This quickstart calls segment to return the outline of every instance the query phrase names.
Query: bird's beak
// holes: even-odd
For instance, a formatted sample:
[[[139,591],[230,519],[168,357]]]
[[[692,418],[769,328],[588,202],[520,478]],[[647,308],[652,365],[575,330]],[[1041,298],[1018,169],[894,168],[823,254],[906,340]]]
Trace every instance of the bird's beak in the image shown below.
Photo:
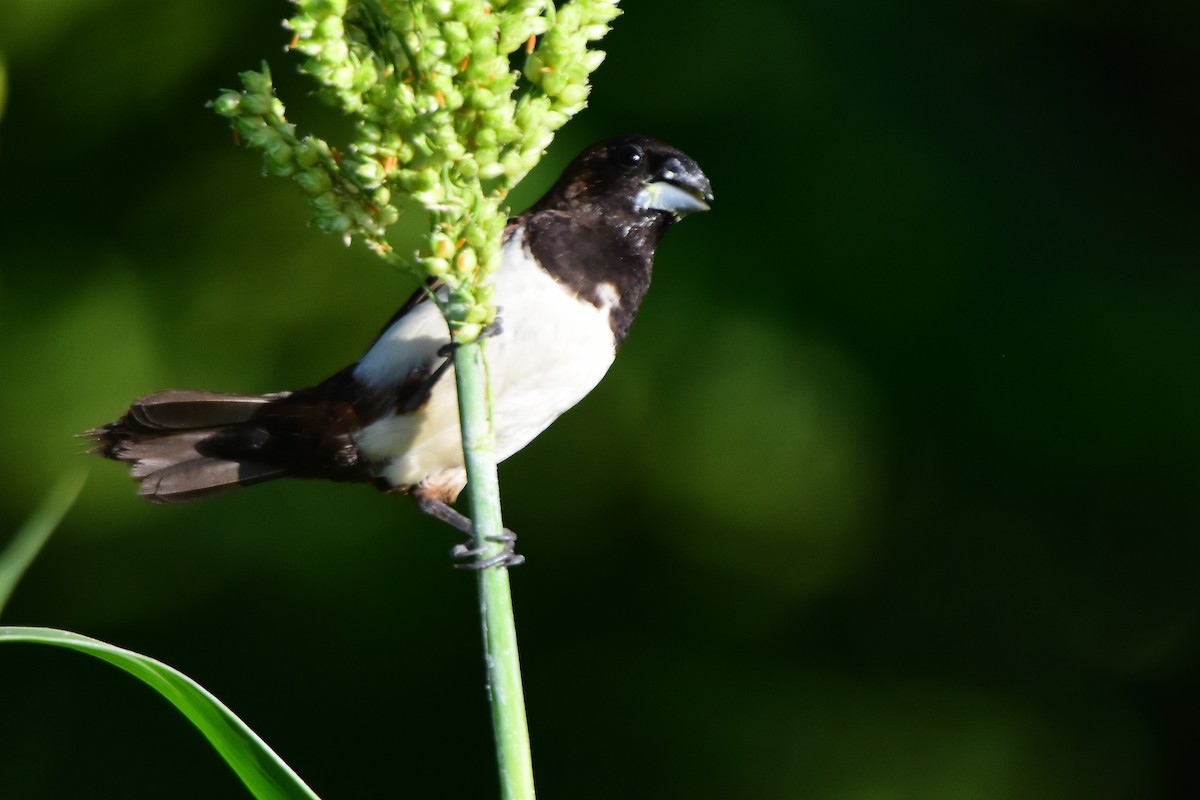
[[[657,177],[643,185],[634,200],[638,208],[661,211],[681,216],[692,212],[709,210],[713,196],[709,180],[694,163],[685,164],[676,158],[670,158],[663,165]]]

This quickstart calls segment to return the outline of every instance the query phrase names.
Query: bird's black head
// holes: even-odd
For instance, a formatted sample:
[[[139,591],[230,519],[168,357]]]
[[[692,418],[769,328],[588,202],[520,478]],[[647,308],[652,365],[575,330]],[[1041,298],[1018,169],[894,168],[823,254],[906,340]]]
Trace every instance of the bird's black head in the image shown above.
[[[650,283],[655,251],[665,231],[684,214],[708,209],[712,194],[709,180],[693,160],[675,148],[645,136],[627,136],[598,143],[579,155],[564,171],[559,180],[535,206],[515,220],[524,228],[526,241],[537,263],[550,275],[573,290],[579,298],[607,310],[616,348],[622,343]]]
[[[600,214],[615,221],[635,218],[648,223],[657,222],[668,223],[690,212],[707,210],[713,198],[710,182],[695,161],[677,149],[649,137],[633,135],[603,141],[583,152],[565,169],[560,179],[538,205],[539,209],[555,209],[577,213]]]

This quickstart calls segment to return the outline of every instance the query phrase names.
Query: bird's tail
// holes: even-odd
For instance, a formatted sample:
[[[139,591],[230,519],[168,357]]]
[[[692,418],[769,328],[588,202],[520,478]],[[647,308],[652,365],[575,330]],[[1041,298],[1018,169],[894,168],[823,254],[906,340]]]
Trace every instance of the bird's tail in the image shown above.
[[[149,501],[166,504],[188,502],[222,494],[246,486],[287,476],[290,470],[271,457],[271,433],[263,414],[288,393],[253,396],[182,390],[171,390],[152,394],[135,401],[119,420],[86,433],[96,442],[95,453],[130,464],[131,475],[140,483],[139,494]]]

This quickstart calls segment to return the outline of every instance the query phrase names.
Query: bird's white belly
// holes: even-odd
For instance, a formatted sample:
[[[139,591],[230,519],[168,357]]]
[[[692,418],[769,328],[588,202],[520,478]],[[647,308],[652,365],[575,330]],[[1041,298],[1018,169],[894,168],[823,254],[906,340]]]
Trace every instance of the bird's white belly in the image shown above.
[[[607,306],[601,309],[576,298],[572,292],[533,264],[519,236],[506,247],[505,261],[495,277],[497,302],[502,318],[502,333],[485,340],[484,352],[492,394],[496,457],[501,461],[521,449],[596,386],[610,367],[615,353]],[[410,486],[449,470],[460,472],[463,462],[455,377],[452,368],[440,377],[427,403],[415,413],[391,415],[364,428],[356,438],[360,450],[376,468],[377,474],[393,486]],[[385,334],[360,363],[358,377],[367,379],[385,374],[384,364],[411,363],[413,339],[402,330]],[[434,351],[449,339],[448,330],[431,302],[419,308],[421,315],[438,314],[437,321],[424,316],[407,321],[412,333],[425,339],[436,329],[440,338],[431,347]],[[394,329],[405,325],[406,317]]]

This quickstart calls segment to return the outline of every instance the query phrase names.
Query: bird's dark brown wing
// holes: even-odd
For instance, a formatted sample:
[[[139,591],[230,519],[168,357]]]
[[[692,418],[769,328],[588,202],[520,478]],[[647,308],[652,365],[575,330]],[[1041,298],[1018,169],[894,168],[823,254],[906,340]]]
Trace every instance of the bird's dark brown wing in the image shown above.
[[[384,325],[376,336],[376,341],[393,326],[396,322],[421,304],[431,301],[432,295],[443,288],[444,284],[440,279],[430,275],[421,287],[414,291],[405,302]]]

